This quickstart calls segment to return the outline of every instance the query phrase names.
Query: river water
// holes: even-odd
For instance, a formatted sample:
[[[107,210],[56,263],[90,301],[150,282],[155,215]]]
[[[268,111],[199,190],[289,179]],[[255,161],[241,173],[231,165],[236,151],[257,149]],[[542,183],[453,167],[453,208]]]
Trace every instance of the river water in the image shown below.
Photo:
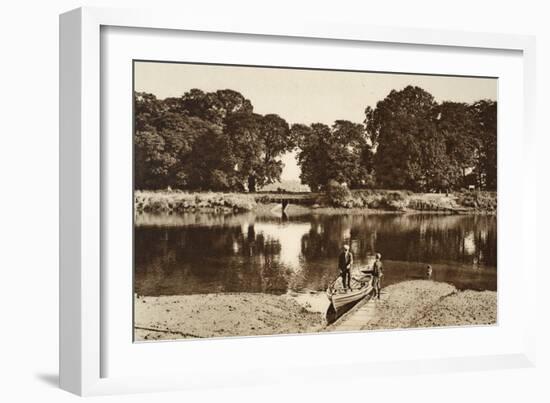
[[[385,273],[383,286],[406,280],[424,278],[427,263],[433,267],[432,280],[448,282],[460,289],[497,290],[497,229],[495,216],[471,215],[374,214],[370,215],[318,214],[302,215],[288,218],[276,216],[260,217],[252,213],[231,215],[197,213],[180,215],[153,215],[141,214],[136,217],[135,237],[135,291],[141,295],[178,295],[220,292],[253,292],[284,293],[288,291],[323,290],[338,275],[337,257],[343,243],[351,243],[356,265],[364,264],[369,256],[377,252],[382,253]]]

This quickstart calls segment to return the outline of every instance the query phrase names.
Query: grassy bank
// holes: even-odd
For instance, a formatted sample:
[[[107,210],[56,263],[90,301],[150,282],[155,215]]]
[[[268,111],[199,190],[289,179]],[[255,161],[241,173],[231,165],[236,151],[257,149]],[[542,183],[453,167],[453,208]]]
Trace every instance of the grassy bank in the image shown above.
[[[378,210],[402,212],[411,211],[466,213],[495,213],[497,206],[496,192],[484,192],[480,191],[474,192],[434,193],[418,193],[402,190],[350,190],[344,191],[329,192],[326,197],[328,204],[335,207],[354,208],[366,208],[374,210]]]
[[[195,212],[193,211],[224,213],[264,210],[266,205],[270,210],[274,204],[280,204],[284,199],[293,205],[309,209],[314,209],[321,214],[327,209],[337,209],[342,212],[351,211],[429,212],[435,212],[465,214],[473,213],[494,214],[497,208],[497,199],[496,192],[457,192],[448,194],[438,193],[415,193],[408,191],[384,190],[350,190],[324,193],[305,192],[301,193],[282,193],[274,192],[252,193],[188,192],[176,191],[136,191],[134,197],[136,212],[172,213]]]
[[[137,212],[159,212],[178,213],[198,211],[204,211],[225,213],[247,211],[253,210],[256,206],[255,198],[251,194],[206,192],[194,193],[185,192],[177,191],[135,191],[134,197],[135,208]]]

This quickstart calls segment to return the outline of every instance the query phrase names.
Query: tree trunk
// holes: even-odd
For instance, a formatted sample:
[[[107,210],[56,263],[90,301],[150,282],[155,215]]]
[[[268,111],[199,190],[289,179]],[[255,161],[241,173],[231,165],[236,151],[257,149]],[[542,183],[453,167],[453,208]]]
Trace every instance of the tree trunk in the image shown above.
[[[255,176],[251,175],[248,179],[248,191],[251,192],[256,192],[256,180]]]

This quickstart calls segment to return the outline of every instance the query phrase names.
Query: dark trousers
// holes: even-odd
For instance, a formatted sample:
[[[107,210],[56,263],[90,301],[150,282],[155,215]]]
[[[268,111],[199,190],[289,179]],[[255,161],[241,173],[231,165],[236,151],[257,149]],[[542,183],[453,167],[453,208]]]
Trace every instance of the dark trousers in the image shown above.
[[[341,272],[342,282],[343,287],[346,288],[346,287],[351,289],[351,284],[350,286],[351,279],[350,270],[348,269],[340,269]]]
[[[372,287],[373,285],[374,292],[374,296],[380,299],[381,280],[381,277],[377,276],[373,276]]]

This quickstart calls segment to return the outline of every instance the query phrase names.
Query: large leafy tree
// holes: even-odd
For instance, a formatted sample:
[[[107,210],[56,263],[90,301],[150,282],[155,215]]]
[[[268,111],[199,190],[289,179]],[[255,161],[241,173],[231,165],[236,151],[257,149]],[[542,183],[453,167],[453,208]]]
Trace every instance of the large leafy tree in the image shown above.
[[[135,93],[135,183],[137,188],[157,189],[169,186],[187,189],[253,191],[280,178],[283,167],[280,156],[297,147],[302,182],[309,185],[312,190],[324,190],[329,182],[347,183],[350,188],[375,185],[387,188],[403,188],[421,191],[457,188],[466,184],[466,175],[482,188],[496,189],[497,104],[493,101],[483,100],[470,104],[451,102],[436,103],[431,94],[418,87],[409,86],[399,91],[394,90],[374,108],[366,107],[364,125],[338,119],[332,126],[319,123],[309,125],[294,124],[291,129],[283,118],[275,114],[261,115],[254,113],[252,103],[238,92],[229,89],[210,92],[192,89],[180,97],[159,100],[153,94]]]
[[[479,139],[479,161],[474,172],[478,179],[478,182],[481,186],[491,190],[496,190],[497,186],[497,102],[489,100],[480,100],[472,105],[471,108],[474,118]]]
[[[229,114],[226,120],[226,132],[231,138],[231,147],[229,151],[235,158],[238,174],[242,181],[246,183],[249,191],[254,192],[257,188],[276,181],[280,178],[283,166],[279,157],[284,153],[294,149],[294,142],[287,122],[276,114],[261,115],[241,112]]]
[[[182,107],[181,99],[172,98],[165,100],[159,100],[151,94],[137,93],[135,97],[135,147],[135,188],[155,189],[169,187],[197,189],[230,189],[232,181],[216,176],[217,170],[229,170],[230,163],[219,150],[227,146],[222,135],[222,126],[191,114]],[[209,147],[203,146],[206,142]]]
[[[404,188],[418,191],[425,190],[447,188],[452,181],[452,175],[449,171],[449,159],[446,153],[444,136],[437,129],[436,121],[437,115],[437,105],[432,95],[418,87],[408,86],[400,91],[392,90],[386,98],[378,103],[375,109],[368,107],[365,112],[366,116],[365,122],[370,140],[376,150],[374,157],[374,166],[378,185],[387,188]]]
[[[223,90],[207,93],[194,88],[181,97],[159,100],[151,94],[137,93],[135,97],[136,125],[135,143],[136,169],[136,188],[161,188],[169,186],[188,189],[243,190],[247,187],[250,191],[279,179],[282,171],[281,155],[295,147],[287,122],[277,115],[271,114],[264,116],[254,114],[251,102],[238,92],[231,90]]]
[[[253,107],[250,101],[237,91],[227,89],[206,93],[198,89],[192,89],[179,98],[167,98],[164,102],[170,109],[177,113],[184,113],[222,126],[227,115],[234,113],[245,113],[249,114],[253,112]]]
[[[151,120],[151,124],[143,125],[136,130],[135,141],[135,180],[137,188],[146,188],[155,189],[169,186],[183,188],[220,188],[219,184],[213,183],[209,175],[209,171],[214,169],[227,168],[223,153],[219,153],[219,149],[200,148],[206,138],[211,145],[217,145],[222,148],[220,144],[223,140],[220,127],[216,125],[198,118],[172,112],[165,112]]]
[[[371,184],[372,152],[370,145],[367,138],[364,125],[355,123],[345,120],[336,120],[332,127],[332,136],[338,150],[338,156],[342,157],[341,159],[337,158],[337,162],[334,163],[334,168],[338,171],[340,182],[346,182],[350,188],[356,188]]]
[[[331,180],[340,183],[346,183],[351,187],[360,187],[366,185],[370,178],[370,167],[371,149],[366,137],[363,125],[344,120],[337,120],[332,127],[319,123],[309,126],[298,124],[292,125],[292,132],[299,149],[298,160],[301,170],[301,181],[315,191],[324,189]]]
[[[234,113],[227,116],[225,128],[225,132],[231,139],[230,147],[224,151],[232,156],[235,162],[234,168],[241,183],[246,184],[250,191],[255,191],[256,178],[261,176],[260,165],[261,167],[261,147],[258,141],[261,125],[262,116],[258,114],[240,113]]]
[[[257,185],[262,186],[272,183],[280,179],[283,168],[283,164],[280,159],[281,155],[294,149],[295,143],[288,123],[277,114],[268,114],[263,116],[260,122],[260,129],[258,139],[261,148],[260,161],[260,165],[257,170],[260,174],[255,177],[249,178],[249,190],[254,191]]]
[[[169,169],[175,162],[172,157],[165,152],[165,139],[158,132],[154,124],[159,118],[162,112],[162,102],[157,99],[154,95],[145,93],[136,93],[134,101],[135,119],[134,153],[135,163],[135,184],[136,188],[156,188],[166,186]]]
[[[301,182],[308,185],[312,191],[317,191],[327,184],[329,179],[328,161],[330,153],[330,146],[329,142],[330,134],[330,127],[320,123],[316,123],[309,126],[301,124],[294,124],[291,130],[299,148],[298,157],[298,161],[301,171],[300,176]]]
[[[165,142],[163,137],[159,135],[155,128],[151,126],[144,126],[141,130],[137,131],[134,138],[134,163],[135,169],[134,180],[136,189],[155,189],[167,186],[169,169],[176,162],[170,155],[165,152]]]
[[[437,106],[438,113],[437,118],[437,129],[444,139],[446,147],[446,153],[449,159],[448,174],[451,179],[451,186],[456,187],[465,186],[466,175],[476,166],[479,154],[480,140],[477,136],[477,126],[471,106],[465,103],[449,102],[444,102]]]
[[[208,123],[200,128],[203,132],[197,137],[193,143],[192,151],[182,159],[182,168],[180,172],[185,181],[179,183],[179,187],[191,189],[224,191],[222,190],[243,190],[241,182],[234,168],[235,164],[234,156],[224,151],[231,147],[231,139],[217,126],[208,126]]]
[[[134,96],[135,129],[138,131],[145,130],[152,125],[154,120],[158,119],[160,115],[165,107],[163,101],[159,100],[152,94],[141,92],[136,92]]]
[[[206,93],[197,89],[192,89],[179,98],[169,98],[164,101],[168,110],[176,114],[189,117],[193,124],[187,138],[192,144],[190,152],[184,155],[180,154],[179,162],[181,167],[178,171],[178,178],[173,183],[179,187],[195,189],[230,190],[243,190],[243,185],[239,173],[235,168],[239,166],[239,156],[232,152],[236,148],[234,143],[241,141],[238,137],[233,138],[227,127],[229,118],[234,115],[245,116],[249,118],[254,116],[251,102],[238,92],[229,89]]]

